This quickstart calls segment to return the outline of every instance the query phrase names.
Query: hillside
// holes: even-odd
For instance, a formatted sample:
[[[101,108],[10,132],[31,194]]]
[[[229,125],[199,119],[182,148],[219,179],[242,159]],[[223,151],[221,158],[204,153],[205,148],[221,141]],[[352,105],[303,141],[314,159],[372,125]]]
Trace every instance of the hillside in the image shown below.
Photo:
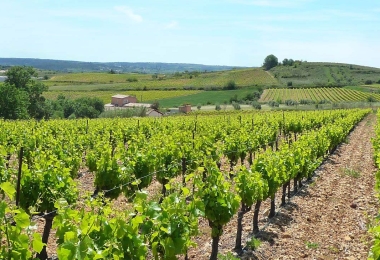
[[[31,66],[38,69],[45,70],[49,70],[63,72],[103,72],[112,70],[123,73],[129,72],[142,73],[171,73],[189,71],[214,71],[229,70],[236,67],[230,66],[202,65],[200,64],[172,63],[148,62],[91,62],[71,61],[47,59],[19,58],[0,58],[0,67],[15,66]]]
[[[380,69],[378,68],[369,67],[347,64],[332,63],[312,62],[297,62],[292,66],[278,66],[270,70],[270,73],[279,81],[281,85],[286,86],[290,85],[294,87],[338,87],[350,85],[362,85],[364,84],[380,82]]]
[[[215,72],[200,73],[196,72],[190,73],[183,73],[150,75],[146,74],[134,74],[130,73],[124,74],[96,73],[75,73],[56,75],[52,75],[50,79],[44,82],[51,87],[50,90],[108,90],[117,89],[121,90],[132,89],[157,89],[161,90],[186,89],[199,89],[203,90],[212,89],[221,89],[227,86],[229,82],[233,81],[238,88],[253,86],[277,86],[277,81],[272,76],[261,69],[238,69],[234,70],[230,70]]]

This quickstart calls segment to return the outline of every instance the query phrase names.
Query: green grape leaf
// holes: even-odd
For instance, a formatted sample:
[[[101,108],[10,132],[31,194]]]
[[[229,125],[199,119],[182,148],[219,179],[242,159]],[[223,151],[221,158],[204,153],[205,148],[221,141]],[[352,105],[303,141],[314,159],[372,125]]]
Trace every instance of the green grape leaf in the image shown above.
[[[30,222],[29,215],[24,212],[22,212],[20,213],[16,215],[15,215],[14,219],[18,227],[25,228],[27,228],[30,224]]]
[[[5,182],[1,184],[0,183],[0,187],[11,200],[13,200],[13,197],[16,192],[15,188],[13,186],[10,182]]]
[[[39,253],[41,252],[43,248],[46,244],[42,242],[42,238],[40,234],[38,233],[34,233],[33,236],[33,249],[34,251]]]

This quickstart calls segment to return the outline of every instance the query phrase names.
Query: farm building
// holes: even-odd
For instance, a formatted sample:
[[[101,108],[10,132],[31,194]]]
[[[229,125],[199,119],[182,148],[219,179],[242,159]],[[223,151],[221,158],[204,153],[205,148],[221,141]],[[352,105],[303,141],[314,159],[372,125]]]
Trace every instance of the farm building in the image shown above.
[[[112,98],[111,103],[105,105],[105,110],[123,109],[138,108],[146,108],[148,112],[149,111],[151,110],[151,105],[153,104],[143,103],[137,103],[137,98],[133,96],[116,94],[118,95],[116,95],[112,96]]]
[[[111,104],[114,106],[118,107],[122,107],[126,104],[131,103],[137,103],[137,98],[133,96],[117,94],[117,95],[112,96]]]
[[[150,117],[159,117],[163,116],[163,112],[162,114],[161,112],[154,109],[149,109],[146,113],[147,116]]]
[[[182,106],[179,106],[179,112],[186,113],[187,113],[191,112],[191,106],[190,104],[186,104]]]

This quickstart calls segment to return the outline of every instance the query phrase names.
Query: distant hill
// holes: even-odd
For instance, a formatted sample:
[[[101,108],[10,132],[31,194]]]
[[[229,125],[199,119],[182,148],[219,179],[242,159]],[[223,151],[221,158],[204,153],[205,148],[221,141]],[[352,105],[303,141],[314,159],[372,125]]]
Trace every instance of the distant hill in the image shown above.
[[[215,71],[230,70],[237,67],[229,66],[203,65],[199,64],[173,63],[145,62],[92,62],[70,61],[60,60],[44,59],[22,58],[0,58],[0,67],[17,66],[31,66],[43,70],[50,70],[64,72],[105,72],[113,70],[113,71],[121,73],[131,72],[152,74],[157,73],[161,74],[164,73],[171,73],[189,71]]]
[[[337,87],[358,85],[380,83],[380,68],[375,68],[349,64],[315,62],[314,62],[297,62],[291,66],[276,66],[269,71],[279,82],[281,86],[288,87]]]

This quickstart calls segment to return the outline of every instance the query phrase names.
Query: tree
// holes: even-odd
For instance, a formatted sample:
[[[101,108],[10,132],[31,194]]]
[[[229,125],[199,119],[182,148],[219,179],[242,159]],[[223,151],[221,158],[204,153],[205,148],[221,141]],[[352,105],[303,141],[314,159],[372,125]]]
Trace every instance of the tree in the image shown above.
[[[22,104],[26,106],[27,111],[30,117],[40,119],[45,117],[49,117],[50,112],[48,107],[45,103],[45,99],[42,95],[43,92],[48,90],[48,87],[41,83],[33,80],[32,77],[38,76],[36,72],[32,67],[18,66],[14,66],[9,69],[6,74],[7,78],[5,83],[8,93],[16,94],[12,97],[16,97],[20,98],[24,96],[25,93],[28,98],[28,102],[22,101],[23,100],[17,101],[18,106]],[[3,106],[11,106],[10,104],[16,101],[11,101],[7,100]],[[10,113],[9,115],[3,115],[4,118],[12,118],[14,114]],[[14,88],[16,90],[11,90],[10,88]],[[24,111],[24,107],[20,110]],[[25,118],[24,116],[17,118]],[[21,94],[22,91],[24,94]]]
[[[29,105],[29,100],[27,92],[16,88],[10,84],[6,83],[6,84],[0,86],[0,118],[9,119],[27,119],[29,116],[27,108]]]
[[[28,90],[28,86],[31,82],[32,77],[36,77],[37,75],[36,71],[31,67],[19,66],[14,66],[9,69],[6,73],[7,79],[4,81],[7,83],[14,86],[19,89]]]
[[[270,55],[269,55],[265,58],[263,66],[265,70],[269,70],[274,67],[278,65],[278,58],[272,54]]]

